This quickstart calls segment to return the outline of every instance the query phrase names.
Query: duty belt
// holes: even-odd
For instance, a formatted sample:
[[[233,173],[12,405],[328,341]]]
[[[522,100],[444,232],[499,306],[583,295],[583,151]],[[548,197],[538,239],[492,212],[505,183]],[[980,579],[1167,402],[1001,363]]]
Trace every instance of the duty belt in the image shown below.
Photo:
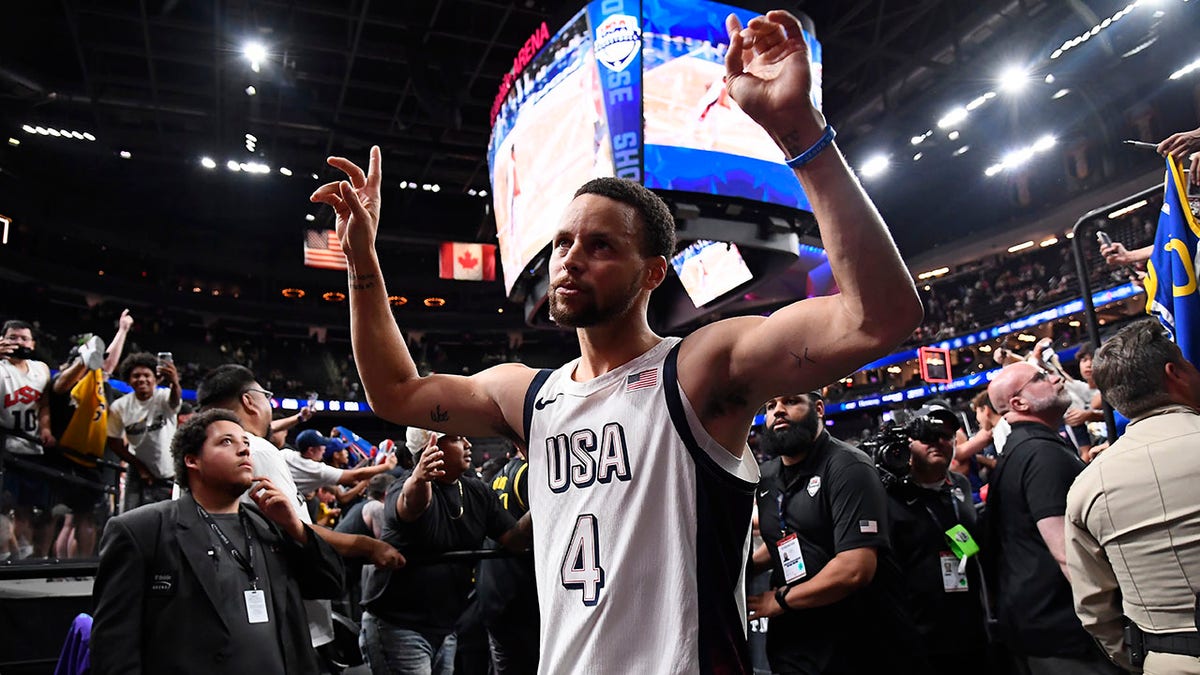
[[[1158,634],[1144,633],[1144,644],[1146,652],[1154,652],[1193,656],[1200,656],[1200,632],[1191,631],[1176,633]]]

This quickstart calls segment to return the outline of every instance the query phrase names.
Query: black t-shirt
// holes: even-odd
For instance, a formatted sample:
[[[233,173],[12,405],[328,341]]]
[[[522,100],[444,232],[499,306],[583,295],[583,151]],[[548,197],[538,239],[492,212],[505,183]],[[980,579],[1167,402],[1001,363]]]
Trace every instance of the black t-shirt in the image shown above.
[[[384,501],[382,539],[395,547],[409,559],[409,566],[390,572],[373,568],[364,588],[363,603],[371,613],[396,625],[434,635],[443,635],[453,632],[457,620],[465,606],[472,586],[473,564],[469,562],[421,564],[420,558],[457,550],[477,550],[482,548],[486,536],[496,540],[515,525],[515,520],[502,507],[494,492],[473,475],[464,475],[455,483],[432,482],[432,502],[415,522],[402,522],[395,510],[406,480],[397,480],[390,486]]]
[[[932,489],[910,484],[898,485],[888,490],[890,529],[892,551],[904,578],[903,597],[928,654],[934,657],[953,653],[979,655],[986,643],[980,588],[979,566],[972,561],[967,568],[968,589],[960,591],[946,591],[942,570],[942,555],[952,556],[944,533],[957,524],[962,524],[979,544],[980,534],[968,478],[953,472],[939,488]]]
[[[801,463],[786,468],[779,457],[763,464],[757,494],[760,530],[772,559],[772,587],[784,586],[784,575],[777,544],[784,535],[779,516],[781,496],[788,533],[796,532],[807,575],[799,583],[812,579],[840,552],[866,547],[876,548],[878,559],[874,581],[839,602],[823,607],[787,612],[768,621],[767,654],[774,673],[840,673],[869,672],[886,667],[888,673],[907,673],[908,659],[896,659],[896,654],[909,654],[916,636],[899,600],[899,571],[889,552],[887,498],[876,469],[864,453],[824,433]]]
[[[249,620],[244,592],[251,589],[250,578],[221,542],[216,533],[209,529],[208,534],[213,563],[216,567],[219,592],[216,598],[217,609],[229,628],[231,653],[239,671],[249,673],[281,673],[285,670],[278,632],[281,624],[271,600],[270,578],[265,565],[261,542],[255,539],[253,544],[255,548],[253,565],[257,575],[257,589],[262,590],[269,622],[251,624]],[[245,530],[238,514],[210,514],[213,520],[245,559],[249,560]]]
[[[996,547],[995,560],[997,616],[1011,649],[1030,656],[1082,656],[1094,652],[1094,643],[1082,627],[1075,613],[1070,585],[1046,545],[1037,527],[1037,520],[1064,515],[1068,490],[1084,465],[1075,452],[1055,431],[1044,425],[1030,422],[1014,423],[1002,456],[991,480],[988,508],[991,532],[990,542]]]
[[[477,595],[481,618],[490,630],[498,627],[516,630],[531,630],[536,635],[539,618],[533,559],[531,553],[509,558],[486,559],[480,561]],[[528,461],[514,456],[493,479],[492,488],[509,514],[517,519],[528,511]]]
[[[371,528],[367,526],[362,516],[363,509],[368,502],[364,501],[360,501],[352,506],[342,515],[334,529],[339,532],[370,537],[374,536]]]

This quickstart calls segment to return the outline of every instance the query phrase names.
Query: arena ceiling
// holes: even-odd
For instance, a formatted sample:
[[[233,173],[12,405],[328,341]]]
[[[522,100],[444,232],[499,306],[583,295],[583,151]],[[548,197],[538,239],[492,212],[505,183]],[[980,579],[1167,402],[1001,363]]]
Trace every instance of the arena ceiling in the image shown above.
[[[526,38],[544,21],[553,29],[581,3],[538,0],[64,0],[23,4],[0,46],[0,125],[19,145],[0,145],[0,198],[46,220],[80,222],[130,244],[163,247],[164,255],[194,255],[206,245],[228,266],[265,270],[280,283],[318,278],[332,287],[345,283],[334,273],[305,271],[299,264],[299,240],[306,228],[329,223],[329,214],[307,204],[308,192],[335,175],[322,164],[329,153],[364,160],[371,143],[383,146],[386,182],[382,244],[392,284],[414,293],[456,294],[471,308],[503,304],[501,285],[433,281],[437,241],[491,241],[495,235],[486,190],[489,113],[500,82]],[[824,47],[824,107],[852,164],[860,169],[876,152],[890,156],[891,174],[864,181],[886,214],[905,253],[1012,222],[1039,206],[1013,204],[1010,185],[985,182],[983,169],[1036,133],[1095,133],[1109,141],[1128,130],[1109,118],[1140,98],[1161,95],[1166,73],[1195,58],[1196,8],[1178,0],[1143,1],[1116,27],[1054,62],[1049,53],[1127,6],[1111,0],[813,0],[778,4],[811,16]],[[1026,65],[1035,97],[991,101],[960,126],[962,139],[949,140],[935,124],[948,110],[996,89],[995,76],[1008,61]],[[21,131],[24,124],[90,133],[95,141],[42,136]],[[269,176],[227,171],[226,161],[259,161],[273,167]],[[256,72],[243,52],[250,40],[267,48]],[[933,131],[918,149],[909,137]],[[1057,89],[1070,89],[1075,96],[1051,99]],[[215,170],[200,166],[202,156],[215,160]],[[276,251],[287,251],[287,263],[274,261]],[[1153,159],[1126,159],[1153,167]],[[963,209],[975,209],[965,226]]]

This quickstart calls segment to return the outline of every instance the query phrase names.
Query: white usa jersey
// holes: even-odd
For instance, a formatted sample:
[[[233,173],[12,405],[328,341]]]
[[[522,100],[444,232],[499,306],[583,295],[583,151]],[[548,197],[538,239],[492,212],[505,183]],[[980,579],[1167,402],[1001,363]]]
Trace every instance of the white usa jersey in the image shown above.
[[[39,433],[38,404],[41,398],[48,394],[51,378],[48,366],[41,361],[26,360],[27,371],[23,371],[6,359],[0,359],[0,394],[3,406],[0,410],[0,427],[17,430],[28,436],[37,437]],[[14,454],[42,454],[42,448],[27,439],[7,435],[4,439],[5,448]]]
[[[708,435],[679,386],[675,368],[680,338],[669,338],[623,366],[585,383],[571,380],[579,361],[537,375],[526,396],[524,414],[529,456],[529,488],[541,623],[540,673],[748,673],[744,576],[750,541],[750,521],[758,469],[748,449],[737,459]]]

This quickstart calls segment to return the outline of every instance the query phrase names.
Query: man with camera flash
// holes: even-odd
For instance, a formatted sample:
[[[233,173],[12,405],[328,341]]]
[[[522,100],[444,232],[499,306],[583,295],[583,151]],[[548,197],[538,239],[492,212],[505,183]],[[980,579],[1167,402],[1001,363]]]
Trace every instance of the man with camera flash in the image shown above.
[[[924,672],[923,664],[910,657],[916,637],[898,596],[899,572],[889,552],[886,495],[872,463],[862,452],[832,437],[824,428],[824,404],[818,392],[772,398],[768,402],[759,448],[773,458],[761,466],[761,479],[756,493],[760,529],[764,543],[752,554],[756,569],[772,571],[772,591],[747,598],[750,619],[768,618],[767,657],[773,673],[818,674],[885,672]],[[871,635],[871,647],[863,648],[864,635]]]

